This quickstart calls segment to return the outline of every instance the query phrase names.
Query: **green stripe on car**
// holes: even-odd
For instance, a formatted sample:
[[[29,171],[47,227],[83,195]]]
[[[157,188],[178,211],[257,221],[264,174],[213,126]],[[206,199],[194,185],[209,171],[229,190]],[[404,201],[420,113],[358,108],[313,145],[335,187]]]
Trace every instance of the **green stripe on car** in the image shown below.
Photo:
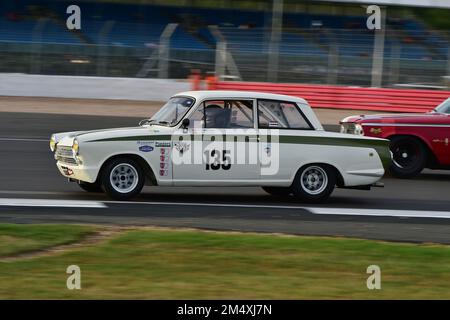
[[[278,143],[297,144],[322,145],[350,147],[369,148],[375,149],[381,159],[384,169],[387,170],[391,163],[391,156],[389,148],[389,140],[370,140],[354,138],[328,137],[302,136],[278,136]],[[101,142],[124,141],[172,141],[172,135],[146,135],[144,136],[133,136],[125,137],[109,138],[87,141],[90,142]],[[271,136],[268,136],[267,142],[272,142]],[[193,139],[194,135],[191,135],[191,142]],[[225,141],[225,136],[222,136],[223,141]]]
[[[109,138],[94,140],[86,141],[89,142],[102,142],[123,141],[154,141],[159,140],[157,141],[171,140],[171,135],[147,135],[143,136],[135,136],[123,137]]]

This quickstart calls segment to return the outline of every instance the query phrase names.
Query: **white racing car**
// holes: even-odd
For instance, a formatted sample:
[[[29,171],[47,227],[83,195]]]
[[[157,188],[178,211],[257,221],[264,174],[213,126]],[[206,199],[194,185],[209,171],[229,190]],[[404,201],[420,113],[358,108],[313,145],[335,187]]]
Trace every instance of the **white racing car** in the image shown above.
[[[50,143],[60,173],[88,192],[105,191],[112,199],[127,200],[140,193],[144,184],[162,186],[259,186],[269,193],[275,195],[293,195],[303,201],[318,202],[326,200],[336,186],[344,188],[369,189],[378,183],[391,161],[388,140],[325,131],[307,102],[300,98],[273,94],[238,91],[194,91],[175,94],[152,118],[143,120],[137,127],[60,133],[52,135]]]

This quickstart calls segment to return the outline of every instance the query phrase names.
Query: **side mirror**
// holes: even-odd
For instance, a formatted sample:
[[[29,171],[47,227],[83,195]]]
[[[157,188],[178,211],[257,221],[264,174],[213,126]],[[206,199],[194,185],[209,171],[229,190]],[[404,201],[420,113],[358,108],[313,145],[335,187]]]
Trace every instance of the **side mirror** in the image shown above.
[[[187,129],[189,127],[190,121],[188,118],[184,118],[182,121],[181,127],[184,129]]]

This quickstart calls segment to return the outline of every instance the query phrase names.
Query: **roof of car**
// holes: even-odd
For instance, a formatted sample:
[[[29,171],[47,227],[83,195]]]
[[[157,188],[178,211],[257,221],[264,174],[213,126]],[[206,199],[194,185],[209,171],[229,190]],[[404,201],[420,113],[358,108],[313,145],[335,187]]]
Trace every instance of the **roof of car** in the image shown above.
[[[219,90],[201,90],[199,91],[189,91],[178,93],[174,96],[189,96],[200,100],[204,99],[227,98],[243,98],[264,99],[268,99],[277,100],[299,102],[297,103],[307,104],[306,100],[301,98],[292,96],[260,92],[245,91]]]

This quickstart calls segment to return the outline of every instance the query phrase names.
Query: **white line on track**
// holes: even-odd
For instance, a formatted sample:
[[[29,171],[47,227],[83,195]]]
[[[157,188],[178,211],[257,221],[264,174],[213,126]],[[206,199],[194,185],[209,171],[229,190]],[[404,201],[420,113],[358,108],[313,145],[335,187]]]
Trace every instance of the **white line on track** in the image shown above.
[[[432,211],[410,210],[401,210],[379,209],[340,208],[317,208],[313,207],[311,208],[306,208],[310,211],[315,214],[328,215],[345,215],[368,216],[383,216],[421,218],[443,218],[450,219],[450,211]]]
[[[242,204],[218,203],[209,203],[187,202],[162,202],[154,201],[150,202],[140,201],[131,202],[113,201],[104,201],[104,203],[111,204],[125,204],[148,205],[162,205],[185,206],[195,206],[218,207],[226,207],[249,208],[264,208],[287,209],[307,209],[306,207],[298,206],[290,206],[272,205]]]
[[[52,195],[57,196],[67,196],[77,194],[77,191],[71,191],[73,192],[68,191],[64,192],[64,191],[59,192],[51,191],[16,191],[2,190],[1,189],[0,194],[11,195],[39,195],[43,196],[44,195],[48,196]]]
[[[0,198],[0,206],[26,207],[59,207],[82,208],[105,208],[107,207],[104,203],[95,201],[73,200],[65,200],[43,199],[31,199],[9,198]]]
[[[345,208],[308,207],[300,206],[263,205],[249,204],[248,205],[242,204],[210,203],[177,202],[131,202],[109,201],[104,201],[104,203],[117,204],[130,204],[161,205],[184,206],[195,206],[218,207],[245,208],[257,208],[280,209],[301,209],[306,210],[314,214],[329,215],[344,215],[367,216],[381,216],[404,217],[431,218],[450,218],[450,211],[432,211],[410,210],[373,209]]]
[[[0,137],[0,141],[25,142],[48,142],[49,140],[50,139],[38,138],[6,138]]]
[[[450,211],[393,210],[391,209],[377,209],[355,208],[338,208],[316,207],[311,207],[288,205],[269,205],[247,204],[211,203],[185,202],[144,202],[100,201],[78,200],[33,199],[11,198],[0,198],[0,206],[31,207],[62,207],[85,208],[107,208],[109,204],[132,205],[156,205],[179,206],[223,207],[236,208],[256,208],[301,210],[305,210],[313,214],[326,215],[339,215],[362,216],[397,217],[422,218],[441,218],[450,219]]]

